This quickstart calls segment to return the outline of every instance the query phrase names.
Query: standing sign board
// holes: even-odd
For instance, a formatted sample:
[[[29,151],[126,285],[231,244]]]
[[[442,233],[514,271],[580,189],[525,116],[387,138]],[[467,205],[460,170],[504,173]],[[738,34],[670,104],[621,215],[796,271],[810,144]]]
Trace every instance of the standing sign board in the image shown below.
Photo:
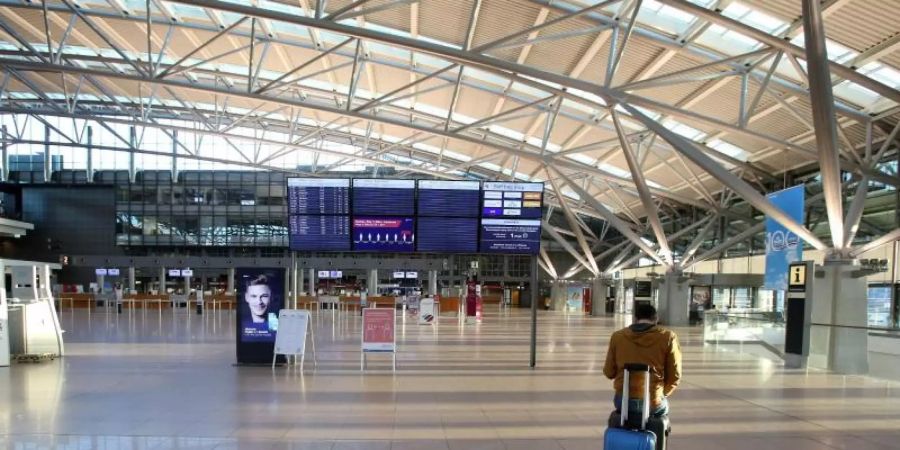
[[[309,326],[311,320],[311,313],[307,310],[295,310],[283,309],[279,312],[278,319],[278,327],[275,342],[272,364],[274,368],[276,355],[299,355],[301,358],[301,371],[305,358],[305,349],[307,333],[309,333],[314,358],[314,362],[316,362],[314,334]]]
[[[765,220],[766,230],[766,257],[764,287],[768,289],[784,291],[788,289],[788,266],[803,259],[803,248],[802,243],[798,236],[776,221],[767,216]],[[804,223],[804,212],[805,192],[803,186],[797,186],[767,195],[771,202],[798,223]]]
[[[371,352],[388,352],[393,354],[393,360],[392,367],[396,369],[395,311],[391,308],[367,308],[363,310],[362,341],[361,348],[362,352],[361,357],[361,370],[365,370],[365,361],[366,353]]]
[[[418,319],[418,324],[423,325],[429,325],[435,323],[437,316],[435,309],[435,300],[431,296],[423,299],[419,302]]]
[[[284,297],[284,278],[285,270],[281,268],[237,268],[236,277],[239,284],[237,289],[236,340],[237,364],[269,364],[273,356],[278,327],[278,314],[282,308]]]
[[[800,368],[805,367],[810,349],[810,341],[812,285],[811,281],[813,276],[814,264],[809,261],[791,263],[786,271],[787,291],[787,300],[785,320],[785,334],[784,355],[785,367],[794,368]]]

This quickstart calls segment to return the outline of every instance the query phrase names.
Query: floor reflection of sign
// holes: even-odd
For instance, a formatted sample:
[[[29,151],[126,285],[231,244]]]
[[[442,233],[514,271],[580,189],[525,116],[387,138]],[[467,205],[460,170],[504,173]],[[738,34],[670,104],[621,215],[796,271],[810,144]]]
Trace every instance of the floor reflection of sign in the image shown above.
[[[393,309],[388,309],[368,308],[363,310],[363,324],[362,351],[395,351],[395,341],[394,337],[395,327],[395,314]]]
[[[434,323],[436,315],[435,312],[435,303],[434,299],[429,297],[430,298],[425,298],[420,301],[418,315],[418,324],[430,324]]]

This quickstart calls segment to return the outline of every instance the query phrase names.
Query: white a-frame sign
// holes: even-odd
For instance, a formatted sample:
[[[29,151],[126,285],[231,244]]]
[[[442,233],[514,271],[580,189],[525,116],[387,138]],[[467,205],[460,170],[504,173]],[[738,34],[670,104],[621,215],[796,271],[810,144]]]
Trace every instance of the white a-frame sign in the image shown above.
[[[300,364],[302,372],[305,355],[305,347],[307,334],[309,334],[309,338],[312,345],[312,351],[314,359],[314,363],[317,367],[317,359],[315,345],[314,332],[310,326],[311,318],[311,314],[309,310],[303,310],[283,309],[279,311],[278,326],[272,364],[273,369],[275,366],[276,358],[278,354],[287,355],[300,356]]]

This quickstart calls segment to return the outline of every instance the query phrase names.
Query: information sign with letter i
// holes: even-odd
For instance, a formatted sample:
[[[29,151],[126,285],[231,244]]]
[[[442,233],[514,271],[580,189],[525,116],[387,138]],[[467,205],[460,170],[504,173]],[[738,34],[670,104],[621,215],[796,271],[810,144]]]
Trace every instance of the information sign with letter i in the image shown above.
[[[396,355],[395,312],[393,308],[365,308],[363,312],[361,352],[361,370],[365,370],[366,366],[366,354],[370,352],[392,353],[392,369],[396,370]]]
[[[813,263],[809,261],[791,263],[788,268],[786,276],[787,282],[787,288],[785,315],[785,338],[784,355],[785,367],[792,368],[801,368],[806,367],[810,351],[811,305],[812,294]]]
[[[315,365],[317,365],[317,359],[315,345],[314,333],[310,327],[311,317],[310,311],[306,310],[293,310],[283,309],[279,311],[277,331],[273,356],[272,367],[274,368],[277,355],[291,355],[295,356],[299,355],[301,359],[300,365],[302,371],[305,358],[305,348],[307,333],[309,333]]]

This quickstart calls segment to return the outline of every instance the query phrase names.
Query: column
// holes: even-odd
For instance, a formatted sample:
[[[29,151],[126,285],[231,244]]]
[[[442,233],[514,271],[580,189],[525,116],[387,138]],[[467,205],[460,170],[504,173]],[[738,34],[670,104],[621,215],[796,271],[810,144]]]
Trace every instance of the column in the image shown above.
[[[129,154],[129,177],[130,183],[134,183],[136,178],[135,155],[133,148],[136,146],[137,139],[136,136],[136,131],[134,125],[128,129],[130,129],[130,141],[132,149],[129,149],[128,156]]]
[[[227,276],[226,295],[235,295],[235,268],[227,268]]]
[[[2,172],[0,172],[0,181],[8,181],[9,171],[8,145],[5,141],[1,144],[2,146],[2,155],[0,155],[2,158]],[[6,136],[7,132],[7,128],[4,124],[2,127],[2,135]]]
[[[667,326],[687,326],[689,322],[689,313],[690,291],[688,283],[689,279],[680,272],[668,272],[659,280],[658,315],[661,322]]]
[[[10,355],[8,327],[8,312],[5,279],[5,265],[0,259],[0,367],[6,367],[10,365]],[[3,171],[6,172],[6,166],[4,163]],[[4,143],[4,151],[6,147]]]
[[[297,298],[299,295],[299,285],[301,284],[298,279],[298,265],[295,252],[291,252],[291,264],[289,272],[291,283],[290,290],[291,294],[291,302],[296,309]]]
[[[86,151],[87,163],[86,168],[87,182],[92,184],[93,180],[93,160],[92,153],[93,155],[92,146],[92,127],[88,125],[86,130],[87,138],[87,146]]]
[[[159,295],[165,295],[166,293],[166,275],[167,275],[165,267],[160,267],[159,272]]]
[[[608,295],[609,281],[600,277],[598,277],[593,280],[591,294],[592,308],[591,315],[596,316],[607,314],[606,305]]]
[[[868,332],[865,328],[868,324],[867,307],[868,303],[866,281],[857,261],[842,260],[826,261],[824,265],[815,267],[816,274],[807,274],[814,277],[812,294],[806,294],[812,301],[811,321],[814,325],[810,329],[810,347],[809,366],[828,369],[841,374],[868,374]]]
[[[133,266],[128,268],[128,289],[129,293],[136,291],[136,270]]]
[[[565,287],[561,280],[553,280],[551,285],[550,308],[552,310],[564,310],[565,306],[566,292]]]
[[[185,295],[189,296],[191,291],[191,287],[192,277],[190,276],[184,276],[184,281],[183,279],[184,285],[184,291]]]
[[[294,266],[294,272],[296,277],[297,285],[297,295],[301,295],[305,291],[304,282],[304,271],[301,269],[299,269],[299,264]]]
[[[373,296],[377,296],[378,292],[377,290],[378,280],[378,269],[371,269],[368,274],[367,283],[367,288],[369,295]]]
[[[434,270],[430,270],[428,273],[428,277],[429,287],[428,291],[430,295],[434,296],[439,294],[438,289],[438,283],[437,281],[438,271]]]
[[[44,157],[44,181],[49,183],[51,181],[52,171],[51,163],[52,159],[51,157],[50,142],[50,130],[49,126],[45,125],[45,133],[44,135],[45,149],[43,157]]]
[[[309,289],[310,295],[315,296],[316,294],[316,283],[315,276],[316,274],[315,269],[311,268],[308,271],[309,285]]]
[[[98,288],[97,293],[102,293],[104,288],[105,279],[105,275],[99,275],[98,273],[97,278],[97,282]]]

